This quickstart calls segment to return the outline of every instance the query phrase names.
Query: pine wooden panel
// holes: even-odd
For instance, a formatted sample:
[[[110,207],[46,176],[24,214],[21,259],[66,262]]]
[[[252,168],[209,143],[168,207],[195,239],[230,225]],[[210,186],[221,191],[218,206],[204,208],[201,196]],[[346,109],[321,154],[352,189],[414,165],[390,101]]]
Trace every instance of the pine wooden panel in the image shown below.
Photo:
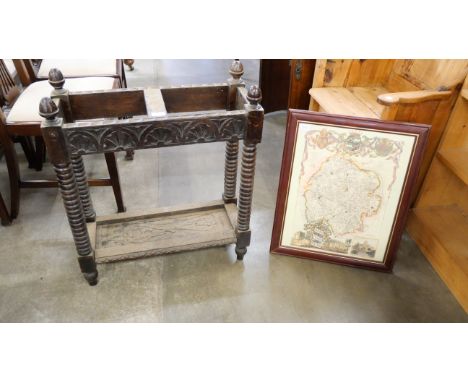
[[[468,139],[467,135],[468,113],[468,104],[460,94],[451,115],[438,151],[431,165],[416,204],[416,208],[411,211],[407,227],[410,234],[417,243],[428,259],[452,292],[468,313],[468,188],[467,184],[468,176]],[[435,120],[434,124],[440,125],[444,122],[440,118]],[[468,88],[468,78],[463,87]],[[441,103],[440,107],[448,106]]]
[[[468,101],[461,96],[458,99],[456,103],[447,125],[452,127],[445,130],[447,130],[443,139],[443,146],[449,148],[453,148],[468,147]],[[463,89],[463,92],[468,92],[468,89]],[[465,86],[468,86],[468,80],[467,82]]]
[[[316,61],[316,65],[315,67],[313,80],[312,87],[317,88],[323,87],[324,85],[324,81],[326,68],[327,60],[325,59],[317,59]]]
[[[455,174],[468,186],[468,146],[467,148],[451,149],[450,148],[440,149],[437,154],[440,160]]]
[[[419,104],[399,105],[395,116],[393,120],[405,122],[412,122],[432,125],[430,131],[426,148],[420,168],[418,179],[415,186],[415,190],[419,190],[425,177],[437,149],[444,129],[443,125],[433,123],[434,116],[440,104],[439,101],[430,101]]]
[[[441,141],[439,149],[443,155],[436,155],[432,163],[417,201],[417,207],[425,207],[433,205],[446,205],[452,203],[459,205],[462,210],[468,213],[468,188],[462,179],[465,177],[468,165],[468,160],[459,155],[451,156],[452,149],[464,150],[468,150],[468,102],[465,101],[461,93],[457,100],[449,119]],[[468,88],[468,76],[463,87],[464,90]],[[436,119],[436,124],[440,125],[443,121]],[[438,107],[444,106],[445,102]],[[444,156],[444,152],[449,154]]]
[[[379,116],[375,113],[355,96],[353,94],[349,89],[343,88],[312,88],[309,92],[312,98],[320,105],[321,109],[328,113],[335,114],[354,116],[373,118],[378,118]]]
[[[468,188],[463,181],[445,166],[440,160],[438,156],[436,156],[433,161],[424,183],[421,189],[416,205],[419,208],[423,208],[433,206],[445,206],[455,204],[459,206],[461,210],[468,214]]]
[[[419,89],[423,89],[427,88],[425,77],[427,77],[429,65],[429,62],[434,60],[425,60],[403,59],[396,62],[393,69],[393,74],[399,76],[407,81]]]
[[[442,86],[447,87],[451,87],[463,82],[468,72],[468,60],[439,59],[421,60],[406,59],[404,60],[397,60],[393,72],[405,79],[420,89],[435,89]]]
[[[394,64],[395,60],[383,59],[354,59],[350,65],[349,72],[346,84],[346,87],[352,87],[356,86],[365,87],[382,87],[386,83]]]
[[[330,59],[326,60],[317,60],[313,84],[313,87],[328,87],[381,86],[386,83],[394,64],[395,60],[379,59]]]
[[[384,112],[386,106],[381,104],[377,102],[377,97],[382,94],[389,92],[385,88],[381,87],[350,87],[349,90],[357,99],[363,103],[376,115],[380,118]]]
[[[439,240],[444,248],[453,255],[453,257],[460,267],[462,267],[467,275],[467,283],[468,281],[468,216],[462,213],[456,205],[451,206],[439,206],[424,208],[417,208],[413,209],[413,213],[419,218],[430,232]]]
[[[462,83],[468,73],[468,60],[442,60],[438,59],[428,60],[419,60],[407,59],[399,60],[339,59],[323,59],[317,61],[314,77],[313,87],[350,87],[359,86],[363,87],[382,86],[392,92],[413,91],[428,89],[437,89],[441,87],[452,88],[458,84]]]
[[[327,87],[345,87],[347,82],[348,77],[350,68],[353,60],[335,59],[327,59],[324,70],[322,68],[323,76],[323,81],[322,86]]]
[[[420,88],[401,76],[399,74],[392,71],[389,76],[386,83],[384,85],[390,92],[413,91],[421,90],[421,88]]]
[[[455,206],[443,207],[416,208],[411,211],[408,221],[407,229],[410,235],[417,243],[434,268],[450,289],[468,314],[468,218]]]

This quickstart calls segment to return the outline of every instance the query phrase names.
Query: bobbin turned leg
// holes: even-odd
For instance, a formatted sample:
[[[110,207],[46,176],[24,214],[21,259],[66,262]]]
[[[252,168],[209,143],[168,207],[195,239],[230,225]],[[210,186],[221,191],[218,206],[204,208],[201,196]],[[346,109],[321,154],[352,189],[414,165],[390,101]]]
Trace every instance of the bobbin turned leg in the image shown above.
[[[96,285],[98,276],[94,255],[91,245],[86,225],[86,219],[81,202],[80,195],[74,173],[72,163],[64,163],[62,164],[54,164],[54,169],[56,173],[65,208],[77,251],[79,264],[84,277],[88,281],[89,285]]]
[[[237,177],[238,157],[239,143],[237,138],[231,140],[226,143],[225,165],[224,182],[224,188],[223,199],[225,203],[236,203],[236,185]]]
[[[60,100],[61,104],[61,109],[65,122],[73,122],[74,119],[70,104],[69,91],[64,87],[65,79],[61,71],[56,68],[49,70],[49,83],[54,89],[51,94],[52,98]],[[71,158],[75,173],[75,177],[77,182],[87,222],[95,221],[95,214],[90,197],[89,191],[87,187],[87,183],[84,166],[81,158]],[[119,212],[124,212],[125,208],[123,202],[117,166],[114,153],[106,153],[105,156],[111,182]]]
[[[236,203],[236,188],[238,163],[239,141],[237,137],[233,137],[228,141],[226,143],[225,166],[224,181],[224,188],[223,199],[225,203]],[[242,63],[236,59],[231,64],[229,71],[231,77],[227,80],[228,86],[228,91],[226,109],[229,110],[235,110],[236,106],[237,90],[240,87],[244,87],[245,85],[241,77],[244,71]]]
[[[254,179],[256,152],[256,144],[244,142],[243,148],[240,186],[238,206],[237,227],[237,241],[235,250],[238,260],[242,260],[247,251],[247,247],[250,243],[251,234],[250,227],[250,222],[252,199]]]
[[[42,99],[39,107],[39,114],[46,119],[41,126],[43,136],[52,162],[56,173],[65,208],[78,254],[78,261],[83,275],[90,285],[96,285],[98,281],[98,274],[91,244],[86,225],[86,220],[79,189],[75,176],[74,167],[75,165],[80,172],[80,161],[74,158],[72,163],[68,154],[62,129],[62,119],[57,118],[58,112],[58,108],[50,98],[47,97]]]
[[[250,87],[247,96],[249,103],[246,107],[248,114],[248,123],[243,146],[241,169],[241,176],[239,193],[237,223],[236,234],[237,235],[236,252],[238,260],[242,260],[250,243],[251,236],[250,225],[250,220],[252,205],[252,198],[254,182],[256,151],[256,146],[261,140],[263,124],[263,110],[259,103],[261,99],[261,90],[255,85]]]
[[[71,156],[71,161],[78,190],[86,221],[87,222],[92,222],[96,220],[96,213],[93,206],[87,181],[83,160],[81,156]]]

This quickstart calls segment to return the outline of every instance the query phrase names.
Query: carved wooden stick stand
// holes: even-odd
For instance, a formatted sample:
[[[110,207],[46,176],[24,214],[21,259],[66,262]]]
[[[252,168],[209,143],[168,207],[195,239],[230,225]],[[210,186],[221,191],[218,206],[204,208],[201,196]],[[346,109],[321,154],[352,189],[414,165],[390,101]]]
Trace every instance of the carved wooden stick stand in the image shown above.
[[[260,105],[261,93],[257,86],[252,86],[247,94],[242,80],[243,68],[239,60],[235,60],[230,67],[231,77],[226,84],[222,84],[152,89],[115,89],[110,91],[65,93],[57,87],[51,98],[41,99],[40,113],[45,119],[42,125],[42,133],[58,178],[66,211],[77,250],[80,267],[90,285],[96,285],[98,274],[95,263],[107,262],[227,244],[236,242],[237,259],[242,260],[250,243],[250,222],[256,151],[256,146],[261,140],[263,124],[263,110]],[[226,141],[224,188],[222,200],[209,203],[173,208],[161,208],[154,211],[141,213],[124,213],[101,217],[96,217],[90,196],[81,155],[210,142]],[[242,155],[238,209],[236,195],[239,140],[244,140]],[[168,114],[156,117],[155,101],[159,97],[163,102]],[[66,119],[79,122],[65,123],[59,113]]]

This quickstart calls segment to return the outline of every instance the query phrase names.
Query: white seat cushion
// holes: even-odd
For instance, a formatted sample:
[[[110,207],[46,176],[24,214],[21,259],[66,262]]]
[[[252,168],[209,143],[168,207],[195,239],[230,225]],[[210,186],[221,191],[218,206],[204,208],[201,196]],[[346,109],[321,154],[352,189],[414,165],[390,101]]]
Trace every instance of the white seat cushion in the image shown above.
[[[43,59],[38,73],[38,77],[48,77],[50,69],[55,68],[59,69],[65,77],[103,76],[115,76],[117,72],[116,59],[73,59]]]
[[[30,85],[24,90],[16,101],[7,117],[7,122],[40,122],[44,119],[38,114],[40,100],[44,97],[50,96],[53,87],[46,81],[38,81]],[[114,78],[108,77],[86,77],[84,78],[68,79],[67,78],[63,87],[71,92],[82,91],[107,90],[113,88]]]

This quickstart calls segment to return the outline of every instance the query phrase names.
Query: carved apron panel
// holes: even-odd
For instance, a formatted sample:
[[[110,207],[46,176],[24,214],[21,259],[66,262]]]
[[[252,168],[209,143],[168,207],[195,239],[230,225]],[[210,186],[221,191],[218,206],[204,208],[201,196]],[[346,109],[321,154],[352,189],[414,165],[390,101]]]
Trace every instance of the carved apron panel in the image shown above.
[[[104,152],[122,151],[132,149],[154,148],[159,147],[211,142],[228,140],[233,137],[243,139],[246,126],[246,118],[243,114],[225,117],[209,117],[197,119],[182,119],[163,121],[154,121],[127,123],[118,122],[99,125],[99,123],[80,123],[75,127],[64,129],[70,154],[83,155]]]

